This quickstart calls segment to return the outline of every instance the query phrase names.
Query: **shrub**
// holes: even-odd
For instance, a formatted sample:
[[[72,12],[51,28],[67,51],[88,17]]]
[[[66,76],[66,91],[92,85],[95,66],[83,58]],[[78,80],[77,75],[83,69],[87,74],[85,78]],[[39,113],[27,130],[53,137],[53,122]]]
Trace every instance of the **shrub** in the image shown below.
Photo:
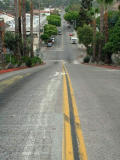
[[[50,37],[53,35],[57,35],[57,27],[55,25],[47,24],[44,26],[44,34],[49,36]]]
[[[51,15],[47,17],[48,23],[49,24],[51,24],[57,26],[61,26],[61,20],[60,16],[56,15]]]
[[[90,59],[90,56],[86,55],[88,56],[84,57],[84,61],[83,59],[84,63],[89,63]]]
[[[28,56],[25,62],[25,63],[27,67],[31,67],[32,65],[32,59],[29,57]]]
[[[18,63],[18,62],[17,58],[13,55],[6,55],[5,57],[5,61],[6,63],[10,63],[14,65]]]
[[[45,34],[43,34],[41,35],[41,39],[46,42],[47,42],[50,37],[46,32]]]
[[[42,62],[42,60],[38,57],[33,57],[32,60],[32,65],[34,65],[38,63],[41,64]]]
[[[90,26],[86,25],[82,26],[84,27],[79,27],[77,31],[79,40],[79,42],[85,45],[87,49],[89,46],[90,45],[91,45],[93,41],[93,30]]]
[[[69,22],[70,22],[70,23],[78,18],[79,12],[75,11],[69,11],[71,12],[67,12],[64,16],[64,19]]]

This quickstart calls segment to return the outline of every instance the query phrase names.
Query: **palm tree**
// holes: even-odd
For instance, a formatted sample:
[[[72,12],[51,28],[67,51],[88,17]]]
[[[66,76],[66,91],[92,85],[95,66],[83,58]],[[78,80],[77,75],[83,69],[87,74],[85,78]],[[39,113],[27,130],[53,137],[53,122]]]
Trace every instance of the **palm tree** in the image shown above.
[[[18,0],[14,0],[14,8],[15,22],[15,35],[18,36]],[[19,58],[20,54],[19,46],[18,48],[19,44],[17,41],[16,51],[15,54],[16,58],[20,59]]]
[[[97,0],[100,6],[100,33],[103,34],[104,30],[104,0]],[[102,46],[102,43],[104,42],[100,41],[98,55],[98,62],[101,58]]]
[[[19,47],[19,55],[22,56],[23,55],[22,48],[21,43],[22,45],[22,40],[21,27],[21,0],[18,0],[18,2],[19,8],[18,6],[19,11],[18,22],[18,28],[19,32],[18,30],[19,34],[19,45],[18,43]]]
[[[91,8],[90,13],[92,17],[92,21],[93,33],[93,59],[95,62],[96,58],[96,15],[98,12],[98,8]]]
[[[23,55],[27,54],[26,53],[26,10],[25,3],[26,5],[26,0],[23,0],[22,3],[22,17],[23,31]]]
[[[105,34],[105,44],[108,40],[108,28],[109,30],[108,25],[108,11],[109,5],[111,5],[112,4],[114,0],[104,0],[105,6],[104,20]]]
[[[29,56],[33,57],[34,56],[33,51],[33,5],[32,0],[30,2],[30,28],[31,42],[31,51],[30,49],[31,55]]]
[[[97,0],[100,5],[100,33],[103,34],[104,34],[104,25],[105,27],[105,42],[107,42],[108,38],[108,6],[115,0]],[[103,44],[102,40],[99,45],[99,58],[98,58],[100,61],[102,49],[102,42]]]
[[[18,31],[18,1],[16,0],[14,0],[15,13],[15,32],[17,35]]]

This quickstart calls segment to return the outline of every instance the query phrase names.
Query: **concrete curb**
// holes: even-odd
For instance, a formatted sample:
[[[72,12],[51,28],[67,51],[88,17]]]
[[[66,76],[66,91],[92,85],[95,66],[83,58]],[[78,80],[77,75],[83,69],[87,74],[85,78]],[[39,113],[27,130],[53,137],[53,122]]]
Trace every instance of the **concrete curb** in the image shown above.
[[[120,66],[115,66],[105,65],[93,64],[82,63],[82,64],[90,66],[99,67],[103,68],[112,69],[120,70]]]

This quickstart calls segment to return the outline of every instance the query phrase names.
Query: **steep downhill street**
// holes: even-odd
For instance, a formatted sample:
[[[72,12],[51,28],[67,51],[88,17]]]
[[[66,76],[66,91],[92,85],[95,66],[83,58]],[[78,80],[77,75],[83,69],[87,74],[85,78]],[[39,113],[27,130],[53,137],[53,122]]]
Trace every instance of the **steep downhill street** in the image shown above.
[[[46,50],[43,54],[46,64],[41,66],[26,69],[3,74],[0,75],[0,160],[71,160],[120,160],[120,82],[120,70],[102,68],[80,64],[79,58],[84,49],[78,49],[76,44],[70,44],[69,34],[72,30],[67,28],[66,22],[62,19],[62,35],[58,35],[54,46],[46,49]]]

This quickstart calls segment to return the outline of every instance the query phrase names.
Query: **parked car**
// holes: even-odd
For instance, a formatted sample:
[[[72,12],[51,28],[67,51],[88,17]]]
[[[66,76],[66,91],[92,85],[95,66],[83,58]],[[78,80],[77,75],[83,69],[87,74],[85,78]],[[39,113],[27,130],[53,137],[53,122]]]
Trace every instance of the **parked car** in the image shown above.
[[[69,33],[70,41],[73,36],[73,33]]]
[[[58,35],[62,35],[62,31],[60,30],[58,30]]]
[[[47,43],[47,47],[52,47],[53,44],[52,41],[50,41]]]
[[[77,44],[78,40],[79,39],[75,37],[71,37],[71,43],[73,44]]]
[[[49,39],[53,42],[51,43],[55,43],[55,39],[56,38],[52,37]]]
[[[68,28],[71,28],[70,24],[69,26],[68,24]]]
[[[73,37],[73,33],[69,33],[70,38],[72,35]]]

